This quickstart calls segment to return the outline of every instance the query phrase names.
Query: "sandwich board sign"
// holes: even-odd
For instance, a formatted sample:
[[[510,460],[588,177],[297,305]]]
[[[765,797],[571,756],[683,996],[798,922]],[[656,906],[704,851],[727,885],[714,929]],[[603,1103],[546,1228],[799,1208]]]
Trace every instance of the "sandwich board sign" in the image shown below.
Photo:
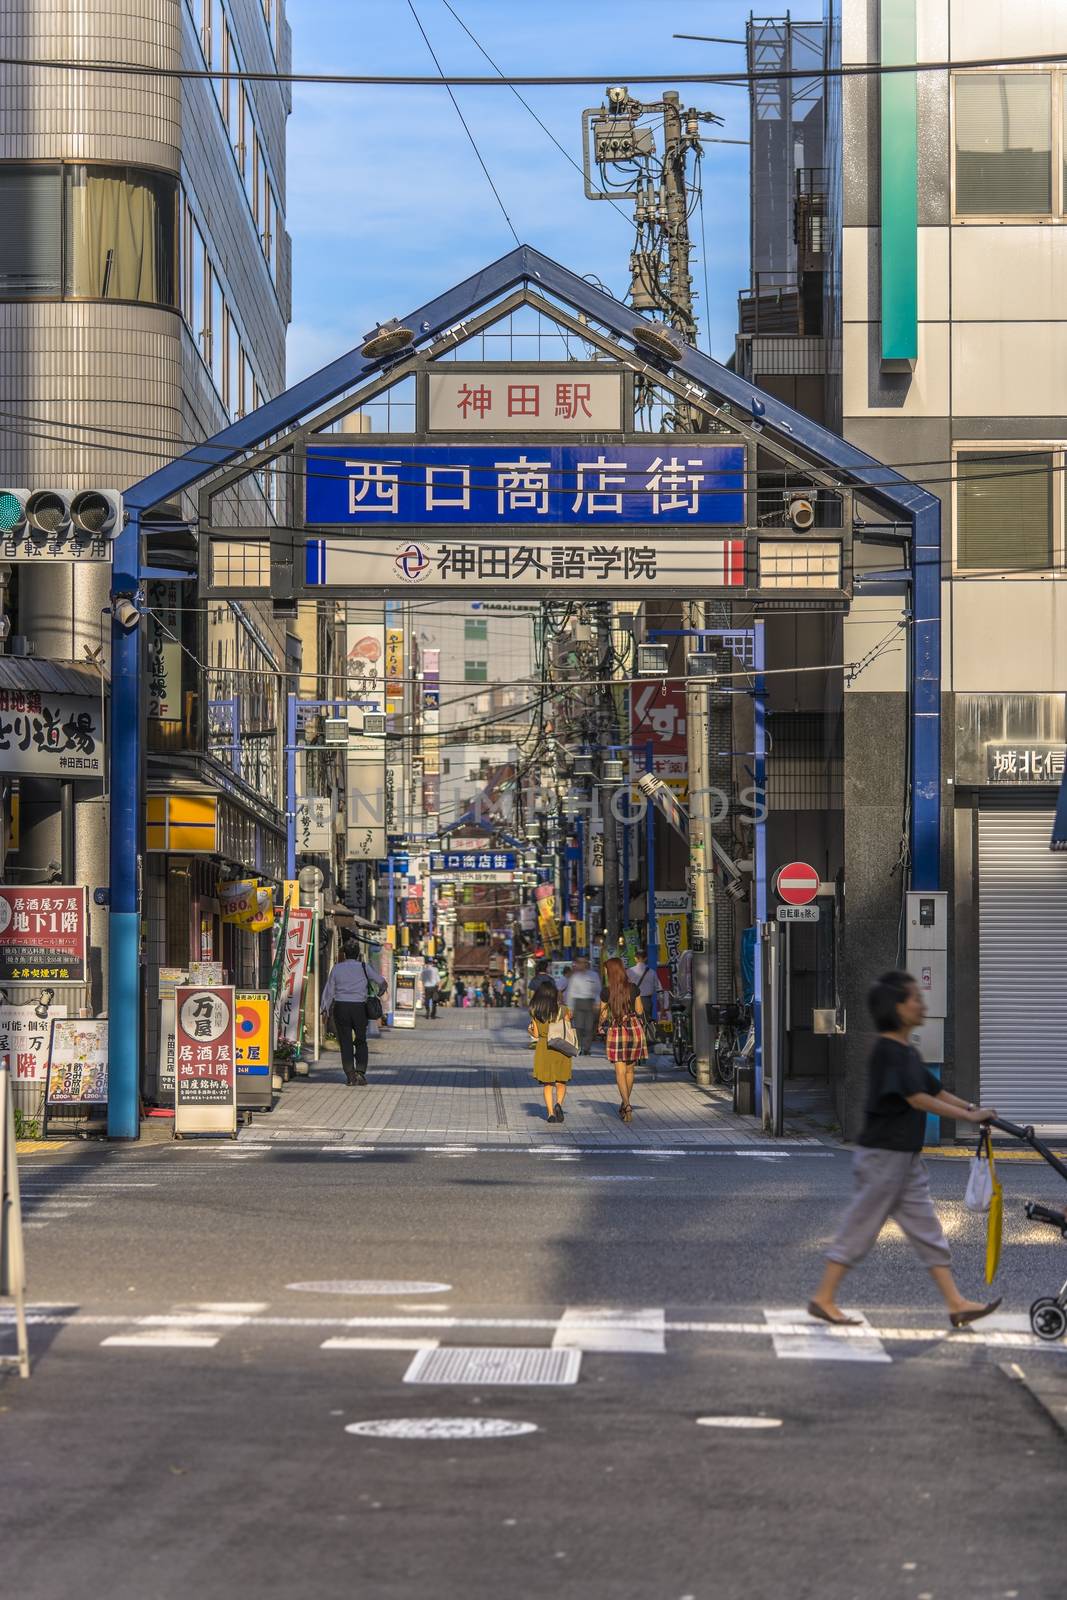
[[[9,1298],[14,1301],[17,1343],[17,1354],[0,1356],[0,1366],[16,1364],[23,1379],[30,1377],[30,1369],[24,1298],[25,1294],[25,1263],[22,1232],[20,1196],[15,1141],[14,1107],[11,1072],[5,1060],[0,1065],[0,1299]]]
[[[175,996],[176,1027],[175,1138],[181,1138],[187,1133],[225,1134],[236,1138],[237,1124],[235,1046],[235,991],[231,985],[177,985]]]

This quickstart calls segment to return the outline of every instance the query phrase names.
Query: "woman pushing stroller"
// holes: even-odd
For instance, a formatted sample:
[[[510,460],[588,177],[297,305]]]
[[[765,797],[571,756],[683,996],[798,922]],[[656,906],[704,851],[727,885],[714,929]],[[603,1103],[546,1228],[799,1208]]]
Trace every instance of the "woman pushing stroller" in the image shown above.
[[[944,1090],[909,1041],[927,1013],[916,979],[902,970],[884,974],[871,988],[867,1001],[879,1036],[870,1057],[864,1125],[853,1160],[855,1194],[837,1235],[827,1251],[824,1276],[808,1306],[809,1315],[836,1326],[857,1326],[860,1320],[844,1314],[837,1305],[837,1291],[847,1271],[865,1258],[888,1218],[896,1221],[943,1295],[953,1327],[964,1327],[996,1310],[1001,1299],[979,1304],[962,1296],[951,1273],[949,1247],[932,1202],[927,1173],[921,1155],[928,1112],[978,1124],[993,1121],[996,1111],[970,1105]]]

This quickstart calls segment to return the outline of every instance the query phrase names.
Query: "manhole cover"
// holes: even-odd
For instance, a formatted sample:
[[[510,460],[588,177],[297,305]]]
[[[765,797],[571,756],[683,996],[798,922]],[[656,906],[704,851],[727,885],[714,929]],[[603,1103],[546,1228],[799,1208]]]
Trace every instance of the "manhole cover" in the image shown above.
[[[325,1294],[339,1294],[355,1296],[406,1296],[449,1292],[451,1285],[442,1282],[377,1280],[331,1280],[290,1283],[286,1287],[291,1291]]]
[[[537,1424],[489,1418],[400,1418],[366,1421],[346,1425],[345,1431],[358,1436],[378,1438],[424,1440],[496,1439],[527,1434],[537,1431]]]
[[[406,1383],[547,1386],[577,1383],[582,1351],[575,1349],[484,1347],[445,1347],[419,1351],[404,1376]]]

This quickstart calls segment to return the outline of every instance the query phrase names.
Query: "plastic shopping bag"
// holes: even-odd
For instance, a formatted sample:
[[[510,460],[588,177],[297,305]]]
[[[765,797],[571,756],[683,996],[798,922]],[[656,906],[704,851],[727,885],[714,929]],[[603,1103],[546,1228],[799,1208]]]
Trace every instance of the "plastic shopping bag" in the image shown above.
[[[986,1158],[984,1137],[979,1152],[971,1158],[969,1174],[965,1194],[965,1205],[969,1211],[982,1214],[988,1212],[993,1196],[994,1186],[990,1160]]]

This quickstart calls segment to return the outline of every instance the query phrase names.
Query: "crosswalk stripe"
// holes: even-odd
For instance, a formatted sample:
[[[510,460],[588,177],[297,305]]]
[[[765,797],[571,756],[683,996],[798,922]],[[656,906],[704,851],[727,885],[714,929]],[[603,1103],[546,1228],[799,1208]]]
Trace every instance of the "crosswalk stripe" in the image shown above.
[[[665,1312],[663,1308],[648,1308],[636,1309],[571,1306],[564,1310],[552,1340],[553,1349],[572,1348],[588,1352],[664,1354],[665,1350]]]
[[[850,1337],[843,1337],[828,1325],[808,1317],[804,1310],[765,1309],[763,1314],[771,1330],[772,1342],[775,1353],[780,1359],[796,1359],[879,1362],[888,1362],[892,1359],[873,1330],[867,1336],[863,1330],[869,1327],[865,1318],[861,1318],[862,1327],[841,1330]]]
[[[395,1351],[417,1351],[439,1348],[439,1341],[434,1339],[406,1338],[338,1337],[331,1337],[323,1342],[319,1348],[326,1350]]]
[[[186,1348],[211,1349],[219,1343],[219,1336],[186,1329],[170,1328],[147,1328],[134,1333],[111,1335],[100,1342],[102,1347]]]

